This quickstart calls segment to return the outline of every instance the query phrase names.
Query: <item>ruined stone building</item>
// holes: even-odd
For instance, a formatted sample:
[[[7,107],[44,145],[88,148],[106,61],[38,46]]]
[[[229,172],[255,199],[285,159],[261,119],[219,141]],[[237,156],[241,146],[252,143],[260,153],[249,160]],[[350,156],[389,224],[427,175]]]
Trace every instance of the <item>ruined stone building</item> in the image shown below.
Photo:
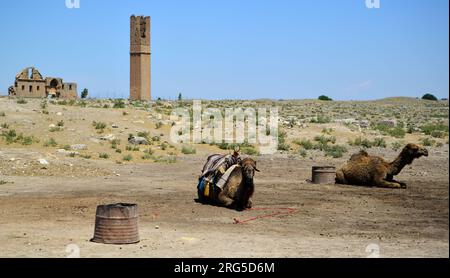
[[[8,93],[9,96],[40,98],[45,98],[49,97],[53,98],[74,99],[78,98],[77,89],[77,83],[65,83],[62,78],[47,77],[43,78],[39,71],[33,67],[23,69],[20,73],[16,75],[14,85],[9,88]]]
[[[130,19],[130,100],[151,100],[151,55],[150,32],[150,17],[138,16],[132,15]]]

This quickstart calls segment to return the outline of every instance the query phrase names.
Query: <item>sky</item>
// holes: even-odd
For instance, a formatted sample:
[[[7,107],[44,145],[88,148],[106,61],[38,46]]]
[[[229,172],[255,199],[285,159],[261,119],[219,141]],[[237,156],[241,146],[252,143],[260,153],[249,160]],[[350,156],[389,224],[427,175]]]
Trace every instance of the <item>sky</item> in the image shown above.
[[[34,66],[45,76],[61,77],[67,82],[78,82],[78,92],[87,87],[91,97],[106,98],[129,98],[129,19],[132,14],[151,16],[152,60],[152,98],[176,99],[180,92],[185,99],[294,99],[315,98],[323,94],[339,100],[365,100],[396,96],[419,97],[426,93],[432,93],[441,99],[449,96],[449,0],[380,0],[380,7],[369,9],[365,0],[143,0],[79,0],[79,8],[66,8],[66,0],[7,0],[0,3],[0,93],[6,94],[9,86],[13,84],[15,75],[25,67]]]

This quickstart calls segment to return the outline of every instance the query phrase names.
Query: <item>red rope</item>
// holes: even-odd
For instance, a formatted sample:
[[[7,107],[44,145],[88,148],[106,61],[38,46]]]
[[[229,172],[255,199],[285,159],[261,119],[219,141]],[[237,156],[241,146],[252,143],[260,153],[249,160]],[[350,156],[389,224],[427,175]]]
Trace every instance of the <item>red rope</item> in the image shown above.
[[[296,209],[290,208],[250,208],[252,209],[247,209],[247,211],[251,210],[256,211],[278,210],[283,210],[281,211],[270,214],[261,215],[247,219],[243,220],[239,220],[238,218],[233,218],[234,222],[234,224],[242,224],[247,222],[252,221],[263,218],[274,217],[280,215],[287,215],[296,212]]]

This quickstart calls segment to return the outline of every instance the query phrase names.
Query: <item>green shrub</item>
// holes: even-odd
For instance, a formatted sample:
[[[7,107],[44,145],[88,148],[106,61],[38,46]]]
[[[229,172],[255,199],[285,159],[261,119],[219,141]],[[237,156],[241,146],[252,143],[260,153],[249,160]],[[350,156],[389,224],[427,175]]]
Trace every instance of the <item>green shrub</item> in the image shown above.
[[[163,125],[163,123],[159,121],[159,122],[156,123],[155,128],[158,129],[162,127]]]
[[[59,127],[64,127],[64,122],[65,121],[61,120],[59,121],[58,121],[56,126]]]
[[[278,150],[287,151],[291,148],[290,147],[286,142],[287,133],[283,130],[279,130],[278,135]]]
[[[144,150],[144,153],[151,155],[155,154],[154,153],[154,150],[151,148],[147,148],[149,149]]]
[[[402,144],[400,142],[396,141],[397,142],[393,142],[391,145],[391,147],[394,151],[398,151],[402,146]]]
[[[41,109],[45,110],[48,106],[48,104],[47,100],[43,100],[40,105]]]
[[[118,145],[120,145],[121,141],[120,139],[115,139],[111,141],[111,148],[113,149],[117,149]]]
[[[21,98],[20,97],[17,101],[17,104],[27,104],[27,101],[25,99]]]
[[[409,134],[412,134],[414,131],[414,126],[413,125],[408,123],[407,126],[407,130],[405,131]]]
[[[259,155],[259,152],[255,147],[251,146],[245,146],[241,148],[241,152],[244,154],[249,155]]]
[[[131,154],[129,154],[124,156],[123,155],[123,160],[126,161],[131,161],[133,158]]]
[[[83,154],[79,156],[82,158],[87,159],[91,159],[92,156],[87,154]]]
[[[369,140],[365,138],[363,140],[360,136],[353,141],[349,140],[348,143],[351,146],[361,146],[365,148],[371,148],[373,145],[373,143]]]
[[[347,149],[343,146],[337,145],[333,145],[331,146],[327,146],[324,150],[326,156],[330,156],[334,158],[339,158],[343,156],[343,154],[347,152]]]
[[[161,145],[160,143],[161,150],[166,150],[168,146],[169,145],[165,142],[164,141]]]
[[[436,101],[438,100],[437,97],[432,94],[428,93],[426,95],[425,93],[422,97],[423,100],[429,100]]]
[[[325,143],[326,144],[322,143],[318,143],[313,145],[313,149],[323,151],[329,146]]]
[[[315,136],[314,140],[320,143],[321,144],[325,144],[330,143],[334,144],[336,141],[336,137],[332,136],[331,137],[327,137],[323,135],[319,135],[321,136]]]
[[[5,117],[6,115],[6,113],[2,111],[0,113],[0,117]]]
[[[221,143],[217,143],[216,146],[218,146],[220,149],[225,150],[232,150],[238,146],[238,144],[234,143],[227,143],[223,142]]]
[[[15,142],[16,140],[17,134],[15,130],[14,129],[10,129],[12,130],[2,131],[2,136],[6,142],[7,144],[11,144]]]
[[[406,133],[404,129],[400,127],[396,126],[398,127],[396,127],[392,129],[390,129],[388,133],[393,137],[398,138],[404,138]]]
[[[194,147],[188,146],[183,146],[181,152],[184,154],[194,154],[196,153],[196,149]]]
[[[70,145],[64,145],[62,148],[67,151],[71,150],[71,149]]]
[[[44,142],[44,147],[54,147],[58,146],[58,144],[54,138],[50,138],[50,139]]]
[[[278,143],[278,150],[285,151],[289,151],[290,149],[290,148],[289,144],[283,143]]]
[[[325,95],[322,95],[318,97],[318,100],[327,101],[332,101],[332,98],[329,97]]]
[[[433,130],[430,135],[435,138],[445,138],[446,134],[447,133],[439,130]]]
[[[375,125],[374,129],[380,131],[383,135],[387,135],[389,132],[391,128],[391,127],[386,124],[380,123],[379,123]]]
[[[228,143],[222,142],[221,143],[217,143],[216,146],[217,146],[221,149],[223,150],[227,150],[228,148]]]
[[[423,133],[427,135],[432,135],[433,131],[434,132],[436,133],[438,131],[445,133],[449,131],[449,127],[448,126],[443,124],[444,123],[438,123],[436,124],[429,124],[421,126],[420,128]]]
[[[99,158],[106,159],[110,158],[109,157],[109,154],[105,153],[99,153]]]
[[[309,122],[314,123],[322,124],[329,123],[331,122],[331,118],[326,116],[320,115],[318,115],[318,116],[310,120],[312,121]]]
[[[299,155],[304,158],[307,156],[307,151],[306,150],[302,148],[302,149],[299,150]]]
[[[115,100],[114,103],[113,108],[125,108],[126,106],[123,100],[121,99],[117,99],[119,100]]]
[[[133,151],[137,152],[135,151],[140,151],[140,150],[139,146],[137,146],[127,145],[126,148],[127,151]]]
[[[176,163],[177,159],[178,158],[174,155],[170,155],[165,157],[160,156],[156,157],[153,157],[153,161],[157,163]]]
[[[305,150],[309,150],[313,149],[314,145],[313,144],[310,140],[304,139],[300,140],[294,140],[293,143],[303,147]]]
[[[149,141],[151,140],[150,136],[151,136],[149,132],[147,131],[140,131],[142,132],[138,132],[137,135],[138,137],[142,137],[148,140]]]
[[[93,121],[92,125],[94,126],[96,130],[102,130],[106,128],[107,127],[106,123],[102,122],[99,122]]]
[[[375,138],[372,144],[375,148],[376,147],[386,148],[387,145],[384,139],[385,138]]]
[[[321,132],[325,134],[331,135],[331,133],[335,130],[332,128],[323,128]]]
[[[81,98],[83,99],[87,98],[88,94],[88,89],[85,88],[81,93]]]
[[[149,160],[153,159],[153,156],[149,154],[145,154],[141,156],[141,159],[144,160]]]
[[[21,144],[24,145],[31,145],[38,140],[33,136],[24,136],[21,141]]]
[[[424,138],[420,139],[420,140],[424,146],[434,146],[436,142],[435,140],[428,138]]]

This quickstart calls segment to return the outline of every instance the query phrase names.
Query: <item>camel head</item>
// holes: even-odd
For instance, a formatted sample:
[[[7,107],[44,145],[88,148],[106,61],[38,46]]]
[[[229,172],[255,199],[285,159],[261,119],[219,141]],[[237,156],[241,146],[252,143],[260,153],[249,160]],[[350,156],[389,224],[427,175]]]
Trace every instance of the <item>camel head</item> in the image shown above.
[[[428,151],[426,148],[419,146],[415,144],[409,143],[411,144],[407,144],[403,149],[400,155],[407,159],[407,161],[408,161],[412,162],[414,159],[419,158],[422,156],[428,156]]]
[[[399,174],[400,172],[404,167],[404,166],[408,165],[412,163],[414,159],[419,158],[422,156],[428,156],[428,150],[422,147],[415,144],[410,143],[405,146],[399,155],[394,161],[390,163],[388,174],[392,176],[395,175]]]
[[[244,158],[240,163],[244,177],[249,180],[254,178],[255,171],[259,172],[259,171],[256,166],[256,161],[250,158]]]

